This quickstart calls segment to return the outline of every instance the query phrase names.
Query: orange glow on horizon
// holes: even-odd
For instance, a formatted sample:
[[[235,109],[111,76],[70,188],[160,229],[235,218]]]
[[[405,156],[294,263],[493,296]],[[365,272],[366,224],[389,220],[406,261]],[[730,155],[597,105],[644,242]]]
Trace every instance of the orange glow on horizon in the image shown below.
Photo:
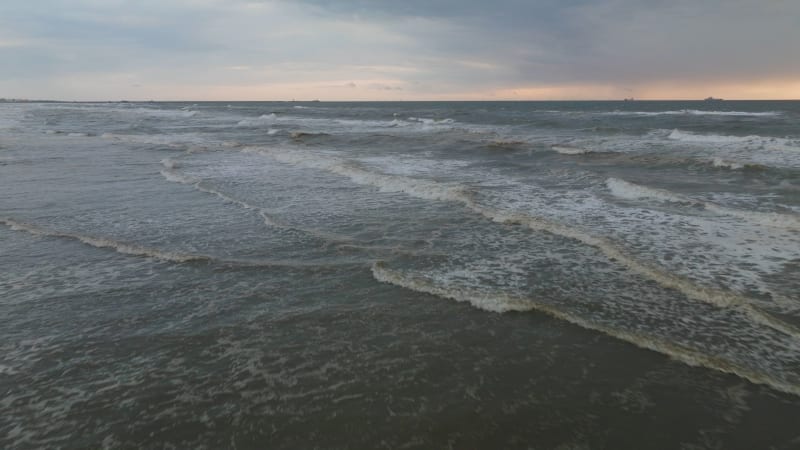
[[[234,84],[225,83],[204,85],[161,83],[156,84],[142,83],[138,88],[131,88],[131,79],[127,77],[106,77],[101,78],[69,78],[64,80],[74,97],[55,100],[76,100],[101,101],[125,99],[135,101],[157,100],[214,101],[279,101],[292,100],[305,101],[318,99],[322,101],[419,101],[550,100],[618,100],[631,97],[640,100],[699,100],[710,96],[731,100],[800,100],[800,79],[762,80],[747,82],[669,82],[647,83],[624,87],[608,84],[556,84],[474,89],[476,90],[437,89],[433,86],[422,86],[397,78],[354,79],[342,78],[331,80],[284,83]]]

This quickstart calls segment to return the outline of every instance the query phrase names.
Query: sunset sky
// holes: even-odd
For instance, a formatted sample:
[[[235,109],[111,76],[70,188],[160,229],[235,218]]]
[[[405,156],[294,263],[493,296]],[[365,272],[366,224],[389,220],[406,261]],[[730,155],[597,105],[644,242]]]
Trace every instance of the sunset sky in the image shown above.
[[[729,99],[800,99],[800,0],[403,0],[282,1],[274,0],[3,0],[0,4],[0,97],[76,100],[313,100],[475,100],[668,98],[691,99],[713,96]]]

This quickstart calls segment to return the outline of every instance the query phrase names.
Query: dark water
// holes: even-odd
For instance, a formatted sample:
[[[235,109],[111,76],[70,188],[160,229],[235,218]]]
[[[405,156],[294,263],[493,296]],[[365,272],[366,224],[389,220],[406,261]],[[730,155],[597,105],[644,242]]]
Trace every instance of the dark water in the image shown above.
[[[711,449],[800,448],[800,102],[730,102],[705,102],[0,104],[0,448],[617,448]]]

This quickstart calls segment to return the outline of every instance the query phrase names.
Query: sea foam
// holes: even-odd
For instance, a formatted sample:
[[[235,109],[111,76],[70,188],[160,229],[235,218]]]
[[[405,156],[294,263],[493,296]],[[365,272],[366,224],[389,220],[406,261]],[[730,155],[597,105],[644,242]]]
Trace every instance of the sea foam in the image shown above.
[[[262,154],[281,162],[319,169],[346,176],[356,183],[375,187],[384,192],[402,192],[421,199],[459,202],[474,212],[499,223],[524,225],[533,230],[547,232],[569,238],[598,249],[611,259],[639,275],[657,282],[665,287],[677,290],[691,298],[719,306],[739,309],[758,322],[793,335],[800,335],[800,330],[753,306],[750,299],[734,292],[698,285],[685,278],[634,257],[609,238],[593,235],[583,230],[544,218],[521,213],[495,209],[476,202],[474,190],[461,185],[372,172],[345,163],[337,159],[297,150],[251,147],[244,151]]]
[[[700,366],[727,373],[733,374],[757,384],[763,384],[780,391],[800,396],[800,386],[795,382],[770,375],[719,357],[662,339],[646,335],[644,333],[620,329],[575,314],[553,305],[538,301],[533,298],[524,298],[497,292],[486,292],[450,285],[446,286],[440,285],[422,276],[416,276],[388,268],[384,262],[376,262],[372,268],[373,276],[376,280],[411,290],[461,302],[467,302],[478,308],[493,312],[527,311],[536,310],[586,329],[597,331],[640,347],[664,354],[691,366]]]
[[[692,205],[701,206],[706,210],[721,215],[734,217],[755,223],[759,225],[800,231],[800,217],[790,214],[771,212],[749,211],[726,207],[710,202],[697,200],[666,190],[648,187],[612,177],[606,180],[606,184],[611,193],[616,197],[628,200],[648,199],[667,202],[687,203]]]
[[[186,254],[166,251],[113,240],[111,239],[78,234],[61,232],[48,230],[34,225],[7,218],[0,218],[1,223],[16,231],[24,231],[34,235],[49,237],[65,238],[79,241],[83,243],[94,247],[111,249],[122,254],[147,257],[168,261],[181,263],[195,261],[210,261],[210,257],[202,255]]]

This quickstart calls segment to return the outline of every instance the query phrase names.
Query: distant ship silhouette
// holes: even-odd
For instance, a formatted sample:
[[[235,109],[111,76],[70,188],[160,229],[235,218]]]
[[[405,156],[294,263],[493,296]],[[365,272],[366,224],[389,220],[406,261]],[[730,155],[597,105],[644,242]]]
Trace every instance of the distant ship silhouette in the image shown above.
[[[717,102],[722,101],[724,100],[720,98],[708,97],[704,99],[704,101],[709,102]]]

